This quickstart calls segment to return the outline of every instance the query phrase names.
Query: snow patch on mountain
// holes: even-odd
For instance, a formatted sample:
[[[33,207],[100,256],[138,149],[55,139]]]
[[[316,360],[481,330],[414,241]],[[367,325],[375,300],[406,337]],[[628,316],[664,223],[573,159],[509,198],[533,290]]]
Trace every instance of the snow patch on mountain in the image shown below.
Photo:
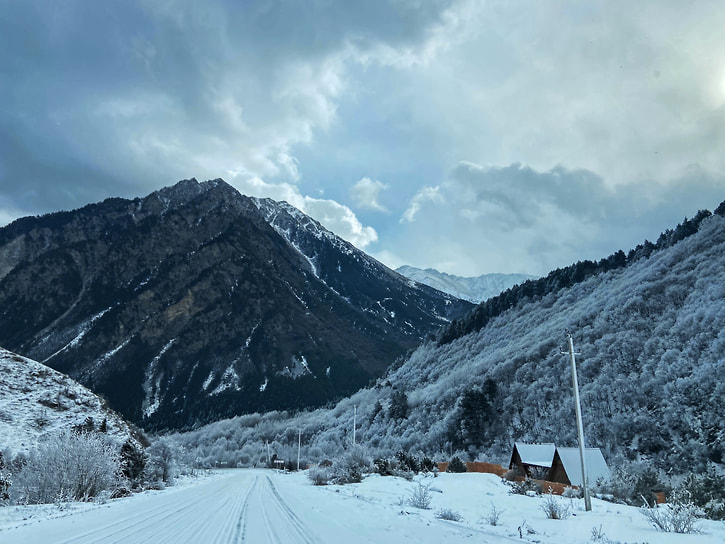
[[[211,393],[211,395],[217,395],[227,390],[232,389],[239,391],[241,390],[240,383],[240,377],[235,368],[234,367],[234,362],[225,369],[225,370],[220,379],[219,383]]]
[[[109,311],[112,308],[110,307],[93,316],[81,325],[80,329],[74,338],[64,346],[42,361],[44,363],[48,361],[57,355],[65,351],[65,350],[74,348],[78,346],[83,338],[92,327],[94,323]]]
[[[279,371],[278,375],[294,379],[296,379],[308,374],[316,378],[310,369],[306,359],[303,354],[300,358],[293,357],[290,365],[285,366],[283,370]]]
[[[158,372],[158,364],[161,358],[171,347],[174,343],[176,339],[172,339],[163,347],[159,353],[149,364],[146,371],[143,386],[145,397],[142,407],[144,415],[148,417],[157,411],[161,403],[161,382],[164,376],[164,372]]]

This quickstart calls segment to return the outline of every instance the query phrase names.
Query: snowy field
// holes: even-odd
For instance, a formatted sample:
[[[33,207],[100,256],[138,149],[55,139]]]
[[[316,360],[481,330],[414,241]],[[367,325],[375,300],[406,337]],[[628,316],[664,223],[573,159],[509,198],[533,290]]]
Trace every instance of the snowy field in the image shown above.
[[[564,543],[630,543],[671,544],[675,543],[722,544],[725,540],[725,522],[699,521],[700,534],[685,535],[657,532],[637,509],[594,500],[592,512],[584,512],[583,501],[556,497],[571,512],[567,520],[549,520],[541,507],[547,498],[510,495],[508,487],[495,476],[486,474],[440,474],[437,478],[420,476],[413,482],[391,477],[370,476],[359,484],[317,487],[309,483],[305,472],[288,474],[267,470],[236,469],[216,472],[201,478],[183,481],[178,485],[163,491],[152,491],[102,504],[50,505],[0,508],[0,544],[177,543],[355,543],[397,544],[405,542],[438,544],[464,542],[489,543],[509,542]],[[415,509],[406,503],[418,482],[427,486],[431,499],[430,510]],[[447,509],[460,514],[462,521],[447,521],[436,515]],[[496,527],[489,524],[493,507],[501,513]]]

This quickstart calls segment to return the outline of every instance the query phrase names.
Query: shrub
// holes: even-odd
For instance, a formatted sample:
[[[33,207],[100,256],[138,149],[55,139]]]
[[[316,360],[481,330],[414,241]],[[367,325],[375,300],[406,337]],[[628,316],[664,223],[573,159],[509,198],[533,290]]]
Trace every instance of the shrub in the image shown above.
[[[560,520],[567,519],[570,514],[570,509],[566,504],[554,497],[553,493],[549,493],[541,507],[548,519]]]
[[[307,477],[313,484],[317,486],[328,485],[332,479],[332,475],[330,470],[326,467],[315,466],[310,468],[307,473]]]
[[[436,518],[445,520],[450,521],[454,521],[458,522],[463,520],[462,515],[456,511],[451,509],[441,509],[435,513]]]
[[[372,464],[366,448],[357,444],[348,450],[336,461],[331,465],[333,482],[338,484],[357,483],[361,482],[364,473],[369,473],[372,469]]]
[[[509,484],[511,489],[510,490],[511,494],[524,495],[534,494],[538,495],[542,493],[542,486],[534,480],[528,478],[523,481],[519,482],[510,482]]]
[[[684,481],[680,487],[679,491],[683,493],[688,493],[693,503],[703,509],[705,515],[710,519],[721,520],[725,519],[725,477],[717,473],[712,466],[706,473],[700,475],[690,474]]]
[[[437,466],[431,458],[424,456],[420,463],[420,471],[426,473],[431,472],[435,472],[438,470]]]
[[[463,473],[467,471],[466,464],[458,457],[456,456],[451,459],[446,469],[446,472],[453,473]]]
[[[504,511],[505,510],[499,510],[492,501],[490,508],[488,512],[484,517],[484,519],[489,525],[493,526],[497,526]]]
[[[402,451],[400,451],[394,456],[398,462],[398,468],[401,470],[416,473],[420,472],[420,462],[412,455]]]
[[[548,468],[536,466],[532,466],[530,469],[530,474],[531,478],[539,480],[546,480],[550,469]]]
[[[15,502],[30,504],[50,503],[66,500],[86,501],[96,496],[103,491],[115,489],[119,483],[120,469],[119,457],[114,448],[98,435],[87,433],[77,433],[65,431],[40,444],[29,456],[26,463],[17,475],[15,484],[11,489]]]
[[[437,466],[429,457],[425,456],[419,458],[412,454],[407,453],[403,451],[399,451],[394,457],[389,459],[381,458],[375,459],[373,471],[383,476],[395,476],[404,478],[411,481],[415,474],[422,472],[424,473],[437,472]]]
[[[393,476],[393,467],[388,459],[380,458],[374,459],[374,471],[382,476]]]
[[[655,493],[665,491],[665,486],[661,483],[657,474],[653,469],[645,469],[637,478],[629,501],[636,503],[642,499],[648,507],[656,504],[656,497]]]
[[[564,490],[562,494],[563,498],[582,498],[583,494],[583,488],[575,488],[568,486]]]
[[[636,477],[628,470],[622,466],[615,466],[612,471],[611,477],[607,482],[597,482],[597,492],[599,497],[608,500],[619,503],[626,503],[631,504],[634,493],[634,488],[636,481]],[[637,504],[641,504],[641,499],[639,499]]]
[[[701,508],[693,503],[688,493],[684,492],[677,492],[673,494],[672,501],[660,507],[644,505],[641,509],[642,513],[652,526],[661,531],[687,534],[699,532],[696,526],[697,517],[704,514]]]
[[[432,496],[431,498],[429,486],[418,483],[417,486],[412,489],[407,502],[412,507],[426,510],[431,508]]]

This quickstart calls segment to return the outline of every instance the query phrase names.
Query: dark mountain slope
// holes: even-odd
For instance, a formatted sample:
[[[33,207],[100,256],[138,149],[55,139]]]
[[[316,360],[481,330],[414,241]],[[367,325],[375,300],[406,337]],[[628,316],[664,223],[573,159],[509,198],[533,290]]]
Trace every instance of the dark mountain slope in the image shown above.
[[[445,294],[422,283],[411,281],[398,273],[391,270],[325,229],[317,222],[285,202],[278,203],[269,199],[254,199],[261,212],[274,229],[307,259],[315,276],[333,291],[355,306],[410,335],[418,336],[421,330],[430,330],[431,315],[440,326],[448,323],[453,317],[466,315],[473,305],[452,295]],[[400,289],[401,281],[407,285],[408,289]]]
[[[132,420],[153,427],[182,427],[244,412],[317,405],[350,393],[384,371],[399,356],[444,322],[445,310],[468,307],[435,290],[420,290],[358,251],[356,255],[364,272],[347,271],[348,284],[347,299],[317,277],[309,260],[273,229],[252,201],[221,180],[201,183],[189,179],[138,200],[112,199],[74,211],[18,220],[0,231],[0,344],[65,372],[108,398],[111,405]],[[351,301],[358,275],[370,277],[382,269],[386,283],[385,294],[394,301],[427,296],[428,301],[395,316],[414,325],[402,331],[385,313],[370,310],[374,301],[372,292],[361,305]],[[328,260],[344,243],[326,231]]]

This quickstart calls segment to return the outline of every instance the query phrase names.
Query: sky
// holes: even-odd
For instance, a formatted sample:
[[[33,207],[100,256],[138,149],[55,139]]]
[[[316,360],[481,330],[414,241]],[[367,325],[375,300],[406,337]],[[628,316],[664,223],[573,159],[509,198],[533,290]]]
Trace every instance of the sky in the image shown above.
[[[288,201],[391,268],[406,264],[469,277],[491,272],[542,274],[582,259],[600,259],[619,249],[627,250],[704,209],[714,210],[725,197],[725,5],[719,0],[668,1],[570,0],[368,0],[361,2],[326,0],[204,0],[0,0],[0,226],[20,217],[76,208],[111,197],[138,197],[186,178],[225,180],[244,194]]]

